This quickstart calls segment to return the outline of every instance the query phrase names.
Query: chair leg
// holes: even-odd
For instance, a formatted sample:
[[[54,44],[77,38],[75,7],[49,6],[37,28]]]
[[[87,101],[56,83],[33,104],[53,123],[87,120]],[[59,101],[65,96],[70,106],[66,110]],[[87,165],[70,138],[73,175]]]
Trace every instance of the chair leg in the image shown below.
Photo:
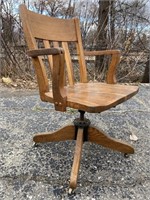
[[[130,145],[125,142],[122,141],[118,139],[115,139],[109,136],[101,130],[93,126],[90,126],[88,130],[88,141],[91,142],[102,145],[103,146],[111,149],[114,150],[127,154],[133,154],[134,152],[134,148]]]
[[[70,140],[74,140],[75,138],[75,129],[74,125],[68,125],[56,131],[52,132],[39,133],[37,134],[33,137],[33,141],[36,143],[52,142],[61,141]]]
[[[83,130],[82,128],[78,128],[78,130],[76,142],[74,157],[72,169],[70,179],[70,187],[71,189],[75,189],[77,186],[77,181],[79,170],[81,158],[82,149],[83,141]]]

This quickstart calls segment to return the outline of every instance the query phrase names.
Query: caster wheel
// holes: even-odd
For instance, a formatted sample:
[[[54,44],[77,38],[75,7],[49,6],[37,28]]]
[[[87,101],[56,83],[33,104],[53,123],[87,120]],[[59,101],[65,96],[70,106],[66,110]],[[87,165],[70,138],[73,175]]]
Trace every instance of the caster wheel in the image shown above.
[[[70,196],[75,195],[75,188],[73,188],[69,187],[68,195],[70,195],[68,196],[72,195]]]
[[[34,143],[33,146],[34,147],[38,147],[40,145],[38,143]]]
[[[70,187],[68,193],[69,195],[73,194],[73,189],[71,188]]]
[[[124,156],[125,158],[129,158],[129,154],[127,153],[125,153]]]

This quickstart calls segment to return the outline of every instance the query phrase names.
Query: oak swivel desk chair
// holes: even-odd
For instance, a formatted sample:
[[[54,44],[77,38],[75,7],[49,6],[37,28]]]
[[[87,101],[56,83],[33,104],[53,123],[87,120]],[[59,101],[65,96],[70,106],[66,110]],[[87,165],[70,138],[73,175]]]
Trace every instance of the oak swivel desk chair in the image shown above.
[[[28,54],[31,58],[36,72],[39,89],[40,97],[42,101],[53,103],[56,111],[65,112],[67,107],[79,110],[80,116],[74,120],[73,124],[66,126],[61,129],[54,132],[42,133],[37,134],[33,137],[33,141],[36,143],[52,142],[70,140],[76,140],[76,144],[72,169],[70,179],[70,188],[75,189],[77,185],[77,180],[81,158],[82,146],[86,141],[95,143],[126,154],[130,154],[134,153],[133,147],[126,143],[112,138],[96,127],[95,127],[90,124],[90,120],[84,117],[85,112],[94,113],[99,113],[109,109],[127,100],[133,96],[138,92],[138,86],[121,85],[116,83],[115,75],[116,67],[119,62],[120,54],[119,50],[92,51],[88,52],[83,51],[81,36],[78,19],[59,19],[46,16],[29,11],[24,5],[20,5],[20,15],[27,44],[29,49]],[[111,61],[107,72],[106,83],[88,83],[87,78],[87,74],[85,60],[85,55],[93,56],[98,55],[111,55]],[[75,84],[73,70],[68,43],[73,43],[75,44],[79,62],[80,82]],[[52,76],[52,88],[49,88],[47,74],[47,68],[45,68],[43,60],[46,56],[49,63],[50,69]],[[66,86],[66,77],[67,76],[68,83]],[[64,73],[66,67],[67,75]]]

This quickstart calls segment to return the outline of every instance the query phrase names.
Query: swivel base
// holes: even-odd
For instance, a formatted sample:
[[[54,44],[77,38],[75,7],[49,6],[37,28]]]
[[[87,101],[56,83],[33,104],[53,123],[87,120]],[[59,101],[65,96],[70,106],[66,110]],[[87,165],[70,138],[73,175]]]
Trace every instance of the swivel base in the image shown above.
[[[42,133],[37,134],[33,137],[33,141],[37,144],[38,143],[50,142],[54,142],[70,140],[76,140],[76,144],[75,148],[74,157],[71,173],[70,180],[70,187],[73,191],[77,186],[77,181],[78,177],[81,158],[82,152],[82,147],[84,142],[91,142],[116,151],[124,153],[125,157],[127,157],[126,155],[135,153],[134,152],[134,148],[130,145],[125,142],[118,140],[120,139],[115,139],[109,136],[101,130],[98,128],[91,125],[90,124],[90,120],[84,118],[84,111],[79,111],[80,113],[80,118],[74,120],[74,124],[71,124],[64,127],[54,132]]]

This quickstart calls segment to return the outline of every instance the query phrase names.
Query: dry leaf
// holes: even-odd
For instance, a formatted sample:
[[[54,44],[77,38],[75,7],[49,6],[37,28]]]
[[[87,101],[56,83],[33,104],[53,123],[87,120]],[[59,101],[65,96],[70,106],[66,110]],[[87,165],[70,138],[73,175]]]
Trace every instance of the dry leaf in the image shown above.
[[[2,82],[6,84],[7,85],[11,84],[12,82],[11,78],[7,77],[8,78],[2,77]]]
[[[139,140],[138,139],[138,137],[133,133],[137,133],[138,131],[136,127],[132,125],[127,122],[127,124],[130,130],[130,140],[135,141]]]

